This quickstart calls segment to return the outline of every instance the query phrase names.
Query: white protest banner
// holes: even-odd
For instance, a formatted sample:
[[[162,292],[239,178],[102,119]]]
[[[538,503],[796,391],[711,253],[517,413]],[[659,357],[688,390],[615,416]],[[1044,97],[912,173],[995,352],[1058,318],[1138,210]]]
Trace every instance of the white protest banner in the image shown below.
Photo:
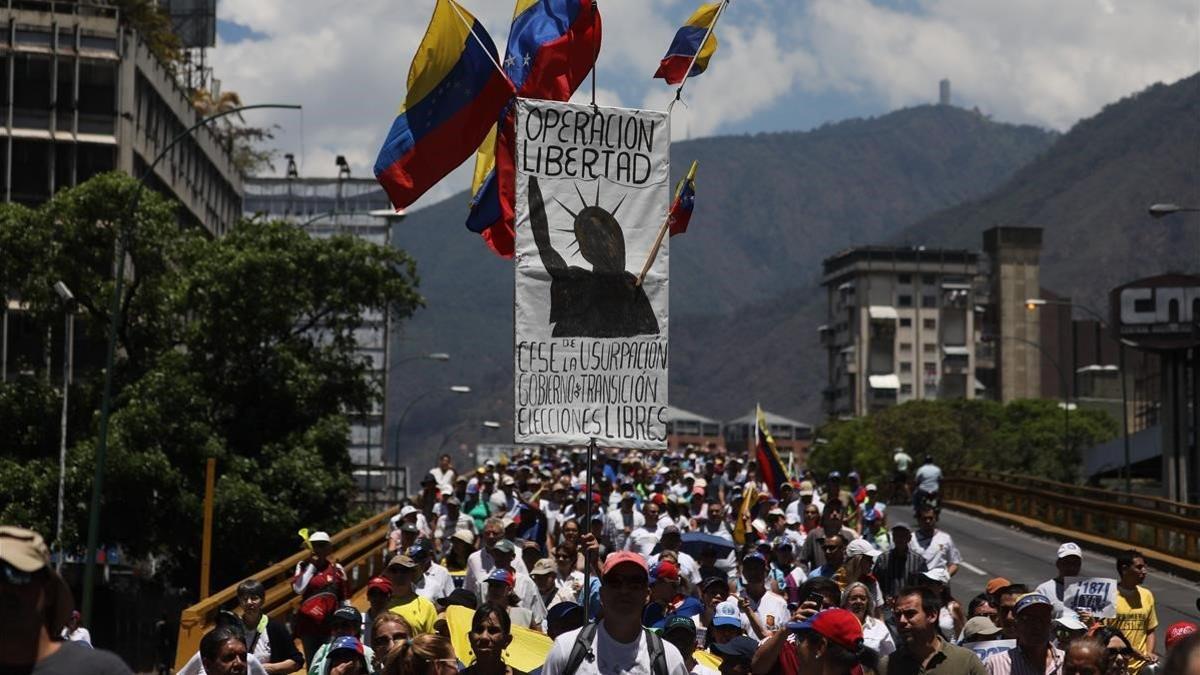
[[[961,645],[971,650],[983,661],[995,654],[1004,652],[1016,646],[1016,640],[1007,639],[995,640],[976,642]]]
[[[619,109],[526,99],[517,100],[515,135],[515,437],[516,443],[585,444],[593,439],[606,446],[645,449],[666,447],[668,335],[668,245],[665,241],[642,285],[635,283],[669,208],[669,117],[661,112]]]
[[[1103,618],[1114,618],[1116,614],[1117,580],[1110,578],[1096,578],[1078,577],[1070,580],[1064,584],[1063,605],[1076,611],[1083,610],[1090,612],[1093,616]]]

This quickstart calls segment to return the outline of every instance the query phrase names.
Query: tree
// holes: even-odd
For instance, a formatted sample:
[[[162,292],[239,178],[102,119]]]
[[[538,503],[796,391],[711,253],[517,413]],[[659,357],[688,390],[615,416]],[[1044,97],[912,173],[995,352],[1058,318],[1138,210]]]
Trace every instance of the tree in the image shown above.
[[[230,583],[296,549],[299,527],[338,528],[360,517],[350,508],[353,491],[347,447],[347,415],[368,409],[381,394],[364,361],[354,354],[364,314],[389,308],[392,320],[403,321],[420,305],[414,262],[403,252],[342,235],[321,241],[284,222],[244,221],[219,240],[177,225],[172,202],[155,193],[145,192],[133,219],[125,220],[136,182],[119,174],[106,174],[59,193],[39,209],[0,205],[0,279],[6,293],[28,302],[35,336],[61,324],[62,309],[50,288],[55,280],[64,279],[80,301],[81,343],[104,344],[108,325],[115,224],[126,223],[132,267],[121,303],[121,326],[103,501],[101,542],[120,544],[129,557],[154,557],[177,582],[196,579],[205,460],[218,460],[214,583]],[[0,522],[29,524],[50,536],[56,504],[59,393],[39,371],[0,385]],[[65,538],[68,549],[79,546],[93,466],[101,370],[82,370],[72,396]]]
[[[1076,410],[1071,412],[1069,440],[1064,447],[1064,412],[1054,400],[1017,400],[1006,405],[986,400],[924,400],[908,402],[876,412],[866,417],[835,421],[824,426],[818,435],[827,442],[813,448],[808,465],[820,474],[852,467],[861,473],[865,481],[885,481],[891,474],[893,448],[904,447],[918,462],[926,453],[945,469],[988,469],[1036,476],[1069,483],[1078,482],[1082,450],[1115,437],[1118,425],[1105,412],[1094,410]]]

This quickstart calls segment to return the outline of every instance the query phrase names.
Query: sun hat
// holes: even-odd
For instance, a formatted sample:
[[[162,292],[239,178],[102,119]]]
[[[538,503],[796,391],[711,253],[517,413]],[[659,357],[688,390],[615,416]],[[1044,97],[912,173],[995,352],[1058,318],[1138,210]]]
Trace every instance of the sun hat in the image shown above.
[[[964,626],[963,631],[963,641],[973,641],[977,638],[982,638],[998,634],[1002,630],[990,619],[983,616],[975,616],[968,620]]]

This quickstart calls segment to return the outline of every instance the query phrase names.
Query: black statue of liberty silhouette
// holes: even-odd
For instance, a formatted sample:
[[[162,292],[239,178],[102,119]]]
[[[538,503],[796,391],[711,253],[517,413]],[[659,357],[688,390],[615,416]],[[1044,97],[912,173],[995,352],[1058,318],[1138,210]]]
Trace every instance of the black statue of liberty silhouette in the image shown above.
[[[531,176],[529,180],[528,199],[532,232],[543,264],[551,277],[551,297],[549,321],[553,326],[553,337],[585,337],[612,338],[659,334],[660,330],[652,307],[643,287],[638,284],[635,276],[626,270],[625,245],[621,227],[615,217],[624,201],[623,196],[611,213],[600,206],[600,188],[597,180],[595,203],[589,205],[576,185],[583,208],[576,213],[556,199],[556,203],[574,217],[572,232],[580,254],[592,266],[591,270],[568,265],[551,243],[545,205],[537,178]]]

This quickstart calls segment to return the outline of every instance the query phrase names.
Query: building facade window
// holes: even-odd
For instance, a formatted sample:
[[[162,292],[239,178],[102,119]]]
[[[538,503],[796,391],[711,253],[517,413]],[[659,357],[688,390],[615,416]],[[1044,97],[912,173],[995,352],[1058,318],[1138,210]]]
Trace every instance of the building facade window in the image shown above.
[[[900,364],[900,373],[912,373],[912,362],[902,361]]]
[[[912,326],[912,318],[899,318],[900,327],[905,328]]]
[[[930,294],[922,295],[922,308],[936,308],[937,304],[937,299],[936,295]]]
[[[912,343],[908,342],[900,342],[899,347],[900,351],[905,352],[912,351]]]
[[[923,353],[929,354],[936,353],[937,348],[936,344],[928,343],[923,345]]]
[[[932,330],[936,328],[936,319],[928,318],[923,320],[923,328],[925,329]]]
[[[899,294],[897,301],[897,305],[900,307],[911,307],[913,302],[912,295],[908,294]]]

